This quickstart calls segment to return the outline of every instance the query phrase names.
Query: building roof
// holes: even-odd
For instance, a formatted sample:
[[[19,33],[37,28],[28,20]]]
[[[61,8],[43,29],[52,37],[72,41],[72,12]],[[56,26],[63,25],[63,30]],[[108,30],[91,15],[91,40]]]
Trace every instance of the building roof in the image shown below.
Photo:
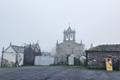
[[[24,47],[22,46],[10,45],[14,50],[16,53],[24,53]]]
[[[41,49],[38,43],[33,44],[35,43],[31,44],[29,44],[24,47],[27,48],[31,47],[32,49],[33,50],[37,53],[41,52]]]
[[[114,44],[112,45],[101,45],[94,47],[93,47],[86,51],[120,51],[120,44]]]

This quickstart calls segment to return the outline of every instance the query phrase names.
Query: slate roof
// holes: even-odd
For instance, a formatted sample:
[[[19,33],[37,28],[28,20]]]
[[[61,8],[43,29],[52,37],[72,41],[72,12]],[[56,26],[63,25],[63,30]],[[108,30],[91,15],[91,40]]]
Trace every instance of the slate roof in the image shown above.
[[[94,47],[93,47],[86,51],[120,51],[120,44],[114,44],[112,45],[101,45]]]
[[[33,51],[34,50],[37,54],[38,53],[41,51],[40,47],[38,43],[34,44],[30,44],[25,46],[25,48],[27,48],[31,47]]]
[[[24,47],[22,46],[11,45],[11,46],[14,50],[16,53],[24,53]]]

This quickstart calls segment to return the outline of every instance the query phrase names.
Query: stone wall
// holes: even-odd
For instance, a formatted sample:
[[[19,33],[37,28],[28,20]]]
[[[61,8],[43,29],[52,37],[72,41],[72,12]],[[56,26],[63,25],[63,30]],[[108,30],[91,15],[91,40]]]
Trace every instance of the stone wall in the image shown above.
[[[87,62],[88,68],[105,68],[105,58],[106,58],[110,55],[112,55],[112,59],[120,59],[120,52],[115,51],[111,52],[113,51],[108,52],[96,51],[89,51],[91,52],[86,52],[87,56]]]

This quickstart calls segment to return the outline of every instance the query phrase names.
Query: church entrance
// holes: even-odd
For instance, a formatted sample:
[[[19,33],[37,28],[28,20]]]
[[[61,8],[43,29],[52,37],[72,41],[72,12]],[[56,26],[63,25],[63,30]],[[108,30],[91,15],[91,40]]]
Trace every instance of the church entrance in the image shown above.
[[[80,59],[74,57],[74,65],[76,66],[80,66]]]
[[[68,65],[80,66],[80,59],[77,58],[73,56],[75,55],[70,55],[68,59]]]

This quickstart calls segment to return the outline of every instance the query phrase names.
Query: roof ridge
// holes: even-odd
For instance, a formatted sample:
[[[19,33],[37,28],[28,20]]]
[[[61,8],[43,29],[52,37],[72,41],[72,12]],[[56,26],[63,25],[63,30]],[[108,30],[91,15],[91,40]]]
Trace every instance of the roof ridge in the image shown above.
[[[90,48],[88,51],[90,50],[91,52],[91,50],[94,51],[120,51],[120,44],[116,44],[114,45],[99,45],[95,47]]]
[[[24,49],[24,46],[11,45],[11,46],[14,50],[16,53],[23,53]]]

